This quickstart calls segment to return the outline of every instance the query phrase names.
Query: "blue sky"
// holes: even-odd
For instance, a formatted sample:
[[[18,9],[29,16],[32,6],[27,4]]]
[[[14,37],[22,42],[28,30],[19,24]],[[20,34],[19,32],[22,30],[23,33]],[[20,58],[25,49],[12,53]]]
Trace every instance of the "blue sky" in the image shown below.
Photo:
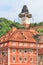
[[[4,17],[11,20],[20,21],[20,20],[18,16],[19,12],[20,13],[23,6],[23,5],[27,5],[30,13],[32,13],[32,17],[33,16],[31,20],[33,22],[38,22],[43,21],[43,0],[0,0],[0,17]]]

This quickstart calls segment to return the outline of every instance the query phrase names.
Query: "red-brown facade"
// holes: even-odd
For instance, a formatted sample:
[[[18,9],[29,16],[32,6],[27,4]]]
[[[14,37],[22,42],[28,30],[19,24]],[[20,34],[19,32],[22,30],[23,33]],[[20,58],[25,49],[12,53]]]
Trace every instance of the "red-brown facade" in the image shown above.
[[[36,65],[36,42],[34,38],[33,39],[33,35],[39,34],[37,32],[31,29],[26,30],[28,29],[23,30],[25,29],[17,29],[13,27],[10,31],[11,32],[6,33],[5,35],[0,38],[0,65],[21,65],[19,64],[24,65]],[[38,49],[42,48],[43,46],[43,42],[39,42],[41,43],[38,43]]]

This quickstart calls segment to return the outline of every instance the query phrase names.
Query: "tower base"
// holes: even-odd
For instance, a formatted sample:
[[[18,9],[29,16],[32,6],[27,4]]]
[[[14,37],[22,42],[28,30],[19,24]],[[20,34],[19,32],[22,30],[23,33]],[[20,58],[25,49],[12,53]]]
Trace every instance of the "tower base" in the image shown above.
[[[30,24],[23,24],[21,25],[25,27],[25,28],[29,28]]]

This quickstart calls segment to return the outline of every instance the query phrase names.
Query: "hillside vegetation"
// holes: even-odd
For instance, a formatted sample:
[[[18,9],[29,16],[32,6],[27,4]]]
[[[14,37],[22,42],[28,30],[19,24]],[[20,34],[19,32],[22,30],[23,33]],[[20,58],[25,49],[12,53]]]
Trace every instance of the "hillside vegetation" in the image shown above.
[[[26,28],[24,27],[19,23],[18,22],[14,22],[5,18],[0,18],[0,37],[11,29],[12,26],[14,26],[19,29],[19,28],[24,29]],[[34,23],[30,24],[30,27],[39,26],[43,26],[43,22],[39,22],[41,23],[36,24],[38,23]],[[39,29],[41,28],[37,29],[38,32],[42,32],[43,34],[43,29]]]
[[[43,33],[43,21],[39,23],[32,23],[31,22],[30,27],[41,33]]]
[[[4,34],[10,30],[12,25],[19,29],[20,28],[25,28],[18,23],[19,22],[14,22],[5,18],[0,18],[0,37]]]

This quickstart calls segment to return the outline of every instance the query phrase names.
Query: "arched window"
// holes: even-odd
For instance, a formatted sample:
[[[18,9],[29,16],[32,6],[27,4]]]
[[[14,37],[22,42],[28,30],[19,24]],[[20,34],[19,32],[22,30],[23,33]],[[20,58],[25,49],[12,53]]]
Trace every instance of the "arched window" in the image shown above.
[[[30,62],[33,62],[33,58],[31,56],[30,58]]]
[[[19,62],[22,62],[22,57],[19,57]]]
[[[25,54],[28,53],[28,49],[24,49]]]
[[[22,53],[22,49],[19,49],[19,53]]]
[[[12,60],[14,63],[15,61],[15,57],[13,55]]]
[[[24,62],[27,62],[28,58],[26,57],[24,57]]]

